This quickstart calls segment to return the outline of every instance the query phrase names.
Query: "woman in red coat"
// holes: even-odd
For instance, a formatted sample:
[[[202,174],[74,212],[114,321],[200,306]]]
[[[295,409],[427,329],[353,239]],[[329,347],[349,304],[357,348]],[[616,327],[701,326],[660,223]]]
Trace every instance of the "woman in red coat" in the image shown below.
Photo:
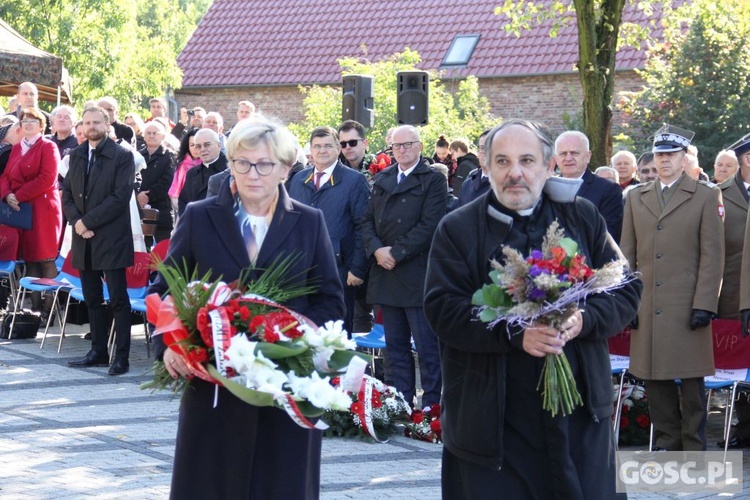
[[[37,109],[29,109],[24,111],[21,117],[21,126],[23,137],[20,143],[13,146],[6,168],[0,178],[0,198],[10,205],[11,209],[20,210],[19,203],[30,203],[32,207],[32,230],[19,230],[19,257],[25,261],[27,276],[54,278],[57,273],[54,261],[57,256],[61,230],[61,206],[57,183],[58,165],[60,160],[58,149],[54,143],[41,137],[46,125],[46,117]],[[32,295],[32,309],[42,311],[41,296],[37,293]],[[43,309],[43,315],[48,314],[51,302]]]

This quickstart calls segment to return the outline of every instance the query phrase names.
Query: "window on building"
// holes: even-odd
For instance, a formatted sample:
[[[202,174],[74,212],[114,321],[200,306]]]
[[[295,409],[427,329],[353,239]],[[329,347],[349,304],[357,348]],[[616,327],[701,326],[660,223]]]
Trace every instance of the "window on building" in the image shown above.
[[[442,67],[457,66],[463,66],[467,65],[471,57],[480,37],[479,34],[460,34],[455,36],[451,44],[441,65]]]

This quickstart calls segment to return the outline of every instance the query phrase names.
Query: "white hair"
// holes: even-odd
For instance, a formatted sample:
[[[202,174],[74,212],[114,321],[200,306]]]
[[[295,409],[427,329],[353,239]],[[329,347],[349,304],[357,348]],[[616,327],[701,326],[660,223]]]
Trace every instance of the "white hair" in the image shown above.
[[[574,131],[570,130],[572,131],[567,131],[563,132],[559,135],[555,141],[555,152],[557,152],[559,142],[568,137],[574,137],[578,138],[584,143],[584,148],[587,152],[590,148],[590,143],[588,137],[583,133],[579,131]]]

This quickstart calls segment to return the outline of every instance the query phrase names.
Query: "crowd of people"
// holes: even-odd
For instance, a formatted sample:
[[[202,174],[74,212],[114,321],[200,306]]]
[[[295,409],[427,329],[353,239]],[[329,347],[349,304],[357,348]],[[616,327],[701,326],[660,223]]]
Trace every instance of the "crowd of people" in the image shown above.
[[[444,442],[443,491],[446,498],[477,498],[499,489],[521,497],[609,498],[615,496],[611,385],[605,339],[631,328],[631,373],[645,382],[657,448],[668,450],[705,450],[706,395],[702,377],[713,373],[711,319],[736,319],[746,335],[750,316],[750,231],[746,231],[750,181],[750,136],[743,137],[717,155],[710,182],[698,165],[692,131],[668,125],[656,131],[650,152],[616,151],[609,165],[591,172],[589,141],[584,133],[570,130],[553,137],[543,125],[521,120],[507,120],[472,141],[440,135],[429,155],[416,127],[405,125],[389,129],[384,152],[394,164],[373,176],[365,127],[349,119],[336,128],[318,126],[303,145],[282,125],[261,115],[249,101],[239,101],[235,124],[225,132],[223,116],[200,107],[182,110],[177,124],[169,120],[166,100],[153,97],[147,121],[130,112],[120,123],[118,102],[109,96],[87,103],[80,119],[74,107],[60,105],[48,115],[38,108],[36,86],[26,82],[19,87],[17,111],[4,116],[0,134],[0,198],[16,211],[23,202],[32,204],[32,229],[0,227],[4,254],[24,260],[29,276],[55,277],[55,261],[68,227],[73,266],[80,271],[92,329],[92,348],[84,358],[68,363],[76,367],[109,366],[110,375],[126,374],[131,336],[124,269],[133,264],[134,240],[130,208],[159,210],[155,232],[146,247],[170,238],[169,258],[231,281],[246,267],[264,268],[280,253],[303,252],[295,279],[316,281],[318,293],[287,305],[318,322],[340,318],[350,333],[368,333],[377,318],[385,331],[385,382],[396,387],[415,408],[441,405]],[[173,496],[197,494],[228,496],[315,498],[319,489],[320,435],[294,426],[280,411],[250,407],[224,392],[220,409],[212,411],[214,387],[196,380],[181,405]],[[622,257],[638,277],[616,291],[591,298],[557,328],[537,323],[510,334],[503,323],[490,331],[473,317],[472,294],[489,281],[490,260],[503,258],[500,248],[505,244],[525,253],[540,247],[546,229],[556,219],[595,268]],[[566,418],[543,413],[536,387],[545,354],[567,353],[578,386],[588,388],[583,406]],[[102,278],[106,276],[117,334],[115,361],[109,364]],[[192,368],[179,355],[159,344],[157,352],[174,377],[190,377]],[[750,446],[750,405],[744,404],[731,447]],[[577,184],[574,193],[557,193],[547,180],[556,175]],[[31,307],[48,316],[50,304],[33,295]],[[165,294],[167,287],[160,276],[150,290]],[[291,482],[283,472],[291,465],[301,473]],[[423,393],[418,397],[414,349]]]

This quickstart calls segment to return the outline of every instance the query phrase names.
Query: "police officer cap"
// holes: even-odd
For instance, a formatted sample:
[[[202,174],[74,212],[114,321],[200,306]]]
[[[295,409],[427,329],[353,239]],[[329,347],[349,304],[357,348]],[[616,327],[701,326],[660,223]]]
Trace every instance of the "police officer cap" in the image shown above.
[[[686,150],[694,136],[695,132],[679,128],[665,123],[655,134],[652,151],[654,153],[665,153]]]
[[[732,150],[735,152],[737,158],[749,152],[750,152],[750,134],[746,134],[746,135],[727,148],[727,149]]]

